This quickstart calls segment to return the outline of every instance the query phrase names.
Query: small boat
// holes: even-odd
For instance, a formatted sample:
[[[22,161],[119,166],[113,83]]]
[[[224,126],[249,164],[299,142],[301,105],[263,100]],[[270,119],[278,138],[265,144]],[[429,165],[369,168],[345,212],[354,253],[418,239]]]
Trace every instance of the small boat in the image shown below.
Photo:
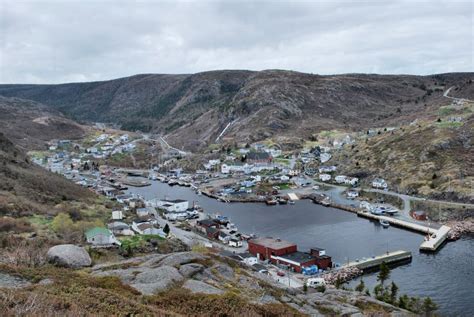
[[[279,202],[275,199],[271,198],[267,198],[265,202],[267,205],[275,205]]]
[[[287,202],[291,205],[294,205],[295,203],[295,201],[294,200],[290,200]]]
[[[391,225],[390,224],[388,221],[381,219],[380,218],[379,223],[385,228],[387,228]]]
[[[321,205],[325,206],[329,206],[331,204],[331,200],[327,197],[321,201]]]
[[[287,204],[288,202],[289,201],[283,198],[279,198],[278,201],[279,204]]]

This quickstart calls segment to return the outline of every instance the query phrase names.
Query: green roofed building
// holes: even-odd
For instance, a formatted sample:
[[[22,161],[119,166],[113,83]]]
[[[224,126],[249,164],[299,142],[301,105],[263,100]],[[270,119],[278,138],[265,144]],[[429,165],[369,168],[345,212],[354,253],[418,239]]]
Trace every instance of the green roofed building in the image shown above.
[[[106,228],[100,227],[94,227],[94,228],[87,230],[85,233],[86,238],[87,242],[95,246],[109,246],[115,244],[120,245],[121,243],[115,237],[111,231]]]

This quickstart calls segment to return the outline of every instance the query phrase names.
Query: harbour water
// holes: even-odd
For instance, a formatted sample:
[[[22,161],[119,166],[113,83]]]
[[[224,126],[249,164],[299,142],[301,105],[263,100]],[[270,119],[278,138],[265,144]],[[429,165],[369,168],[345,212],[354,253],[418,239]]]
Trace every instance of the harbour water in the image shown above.
[[[413,255],[412,263],[391,269],[391,278],[400,288],[400,293],[403,294],[432,297],[440,306],[440,313],[444,315],[469,316],[474,315],[474,237],[465,237],[455,242],[448,243],[435,254],[419,253],[419,245],[423,239],[422,235],[393,227],[384,230],[378,222],[372,222],[345,211],[314,204],[310,200],[297,201],[295,205],[285,205],[269,206],[257,203],[223,203],[204,196],[198,196],[189,188],[168,185],[154,181],[151,186],[139,188],[130,188],[129,192],[139,194],[148,199],[153,198],[184,199],[197,202],[209,214],[218,213],[229,217],[243,233],[254,233],[260,236],[270,236],[296,242],[300,251],[306,251],[311,247],[325,248],[328,254],[333,257],[333,261],[341,263],[348,261],[381,254],[387,251],[402,250],[411,251]],[[365,284],[372,288],[376,283],[376,273],[363,276]],[[355,286],[359,280],[350,282],[349,287]]]

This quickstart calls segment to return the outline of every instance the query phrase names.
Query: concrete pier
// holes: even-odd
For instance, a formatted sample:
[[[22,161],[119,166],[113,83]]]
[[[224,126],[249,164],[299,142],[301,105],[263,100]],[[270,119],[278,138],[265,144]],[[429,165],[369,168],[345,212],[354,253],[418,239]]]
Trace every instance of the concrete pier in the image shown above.
[[[392,225],[414,231],[422,233],[430,236],[429,240],[425,240],[420,246],[420,250],[434,252],[446,239],[449,232],[451,228],[443,225],[441,228],[437,229],[432,228],[419,224],[391,217],[375,215],[368,212],[357,212],[358,216],[370,219],[378,220],[382,219],[388,222]]]
[[[370,258],[357,261],[353,261],[348,263],[341,266],[343,268],[355,267],[361,270],[369,270],[374,268],[378,268],[384,261],[387,264],[393,264],[399,262],[410,261],[412,257],[411,252],[407,251],[400,250],[398,251],[390,252],[377,256]]]

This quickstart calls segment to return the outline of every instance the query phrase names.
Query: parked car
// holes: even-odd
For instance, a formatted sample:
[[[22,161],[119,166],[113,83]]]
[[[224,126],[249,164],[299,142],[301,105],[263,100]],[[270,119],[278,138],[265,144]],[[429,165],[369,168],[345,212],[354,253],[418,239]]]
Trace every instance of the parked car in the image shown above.
[[[278,270],[277,275],[281,277],[285,276],[285,273],[281,271],[279,271]]]

